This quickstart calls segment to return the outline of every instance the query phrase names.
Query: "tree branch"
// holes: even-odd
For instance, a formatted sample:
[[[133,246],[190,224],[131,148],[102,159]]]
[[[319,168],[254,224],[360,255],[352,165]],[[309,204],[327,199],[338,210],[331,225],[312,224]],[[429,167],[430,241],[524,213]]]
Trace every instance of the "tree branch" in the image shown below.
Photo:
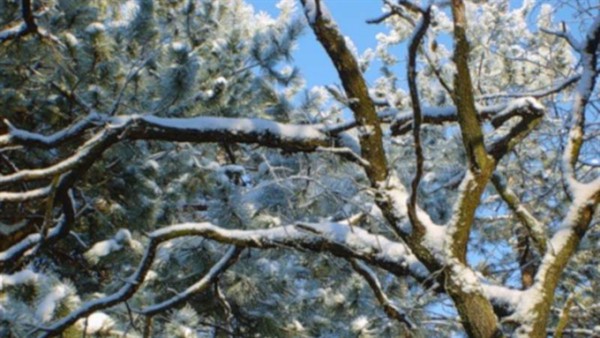
[[[418,276],[426,273],[418,261],[403,244],[387,240],[386,237],[373,235],[364,230],[345,225],[332,223],[320,224],[310,224],[306,223],[263,230],[230,230],[218,227],[209,223],[184,223],[159,229],[149,234],[150,241],[143,257],[136,270],[122,287],[113,294],[84,303],[78,309],[47,327],[39,329],[45,332],[40,336],[44,338],[58,335],[81,318],[87,317],[94,312],[110,307],[128,300],[139,290],[154,260],[158,246],[162,243],[176,238],[188,236],[198,236],[237,246],[221,260],[223,264],[218,264],[214,270],[219,272],[225,265],[235,262],[234,255],[238,255],[241,248],[251,247],[263,249],[285,247],[310,250],[317,252],[327,252],[339,257],[360,259],[380,267],[397,275],[402,276],[412,273]],[[157,304],[157,308],[164,309],[167,303]],[[201,281],[195,285],[199,287],[206,284]],[[180,301],[173,297],[172,302]],[[209,277],[214,275],[210,272]]]
[[[21,14],[22,22],[4,30],[0,31],[0,44],[10,40],[14,40],[29,34],[36,33],[43,37],[47,37],[54,41],[59,42],[59,41],[56,37],[49,34],[38,26],[34,17],[44,14],[48,9],[44,9],[38,13],[34,13],[31,6],[31,0],[21,0]]]
[[[83,136],[84,132],[98,124],[106,122],[106,120],[104,116],[94,113],[90,113],[85,117],[62,130],[49,136],[33,133],[17,128],[11,124],[8,120],[4,120],[4,122],[9,128],[9,132],[4,135],[0,135],[0,148],[19,145],[48,149],[56,147],[75,138]]]
[[[160,303],[149,306],[137,311],[139,313],[148,316],[152,316],[164,311],[171,309],[176,306],[180,305],[194,295],[202,292],[207,289],[217,281],[220,275],[235,263],[243,250],[240,248],[233,246],[224,255],[199,281],[192,285],[182,292]]]
[[[409,45],[409,57],[407,74],[411,100],[414,115],[413,120],[413,133],[416,161],[416,172],[411,184],[411,193],[408,205],[408,214],[412,224],[415,229],[421,236],[424,235],[425,229],[417,217],[416,206],[419,185],[422,178],[424,159],[420,133],[421,129],[422,117],[421,105],[416,80],[417,75],[416,70],[416,59],[418,50],[429,26],[431,18],[431,8],[428,8],[423,14]]]
[[[307,0],[301,0],[305,10],[306,17],[317,38],[330,57],[340,77],[356,121],[359,132],[359,139],[361,147],[361,154],[371,165],[365,169],[372,185],[376,186],[378,182],[382,182],[388,177],[387,162],[383,148],[382,139],[382,133],[373,102],[369,96],[368,89],[357,62],[347,45],[344,38],[340,33],[333,19],[325,7],[323,1]]]
[[[598,48],[600,44],[600,17],[596,17],[595,21],[587,34],[587,39],[581,49],[581,61],[583,72],[576,88],[575,93],[574,104],[572,110],[572,118],[573,120],[567,143],[563,155],[563,167],[569,186],[577,180],[574,171],[575,165],[579,157],[580,151],[584,140],[585,110],[595,85],[598,73],[596,69]]]
[[[577,51],[581,51],[582,47],[581,43],[569,32],[567,30],[565,26],[563,26],[563,31],[559,31],[546,28],[542,27],[540,27],[540,31],[547,34],[556,36],[557,37],[564,39],[573,49]]]
[[[367,266],[363,263],[353,259],[348,261],[350,262],[354,270],[362,276],[368,283],[387,316],[391,319],[393,319],[405,324],[408,330],[412,330],[415,326],[406,315],[396,308],[390,301],[382,289],[379,281],[374,272]]]
[[[523,226],[526,228],[529,235],[535,244],[538,253],[542,255],[546,252],[547,246],[547,236],[542,226],[536,218],[523,206],[518,197],[507,185],[504,179],[498,173],[494,173],[491,180],[498,193],[517,217]]]
[[[466,19],[465,6],[462,0],[452,0],[452,11],[454,22],[454,37],[455,47],[453,59],[457,69],[454,80],[454,92],[452,97],[457,108],[458,120],[463,138],[463,142],[469,163],[469,168],[475,175],[480,171],[484,171],[489,167],[488,160],[483,141],[483,134],[477,116],[474,99],[472,82],[468,62],[470,48],[466,34],[467,24]]]

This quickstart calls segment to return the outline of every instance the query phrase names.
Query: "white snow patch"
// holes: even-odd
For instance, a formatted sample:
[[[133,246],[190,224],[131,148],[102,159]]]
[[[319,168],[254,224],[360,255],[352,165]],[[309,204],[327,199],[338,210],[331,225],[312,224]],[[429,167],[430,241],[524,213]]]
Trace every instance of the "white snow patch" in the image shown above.
[[[106,256],[112,253],[120,250],[126,245],[130,246],[137,251],[141,248],[141,243],[138,242],[132,239],[132,236],[129,230],[125,229],[120,229],[115,235],[112,239],[101,241],[93,245],[89,250],[84,253],[85,258],[92,264],[96,264],[101,258]]]
[[[227,132],[233,134],[239,133],[243,134],[254,133],[265,136],[269,135],[275,135],[285,139],[297,140],[302,139],[314,139],[325,140],[327,136],[314,126],[283,124],[274,121],[259,119],[237,118],[201,117],[191,118],[162,118],[154,116],[139,116],[139,118],[149,123],[159,125],[168,128],[172,128],[186,130],[195,130],[209,132]]]
[[[99,22],[95,22],[93,23],[88,25],[85,30],[88,34],[94,35],[102,33],[106,31],[106,29],[105,25]]]
[[[47,322],[53,319],[54,313],[59,302],[69,295],[70,291],[66,285],[60,284],[53,287],[51,291],[43,298],[38,307],[36,311],[36,317],[43,322]]]
[[[351,330],[354,332],[358,333],[364,330],[369,324],[370,323],[367,317],[363,315],[358,317],[352,321],[351,326]]]
[[[15,273],[11,275],[0,274],[0,291],[5,289],[6,287],[29,283],[35,283],[40,279],[40,275],[31,270],[27,269]]]
[[[331,15],[328,9],[325,5],[323,1],[319,1],[318,6],[315,0],[306,0],[304,5],[305,9],[305,13],[308,20],[310,24],[314,24],[318,18],[322,18],[321,19],[332,24],[334,23]]]
[[[85,334],[93,334],[104,333],[110,330],[114,327],[115,323],[108,315],[102,312],[95,312],[88,317],[78,320],[76,324],[82,331],[85,327]]]

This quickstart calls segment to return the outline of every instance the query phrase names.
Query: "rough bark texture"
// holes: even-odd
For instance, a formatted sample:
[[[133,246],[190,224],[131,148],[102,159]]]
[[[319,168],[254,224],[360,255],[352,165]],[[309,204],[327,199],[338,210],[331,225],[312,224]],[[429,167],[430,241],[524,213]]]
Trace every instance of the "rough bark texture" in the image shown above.
[[[542,264],[541,269],[536,277],[536,282],[541,283],[542,299],[534,308],[534,317],[530,334],[531,337],[547,337],[547,327],[549,316],[554,299],[556,288],[561,278],[561,276],[569,261],[576,251],[581,240],[587,231],[597,206],[600,202],[600,191],[592,199],[590,203],[583,206],[577,211],[578,217],[577,221],[574,227],[574,231],[568,239],[563,248],[559,252],[555,253],[554,261],[545,270]],[[551,256],[551,253],[546,254]]]
[[[328,54],[334,65],[340,77],[342,84],[350,103],[350,107],[353,112],[358,127],[360,144],[363,158],[369,162],[370,166],[366,169],[368,178],[374,186],[379,182],[383,182],[387,177],[387,163],[382,142],[382,132],[376,112],[374,104],[369,95],[367,86],[356,59],[346,44],[345,40],[329,17],[320,15],[321,11],[318,7],[316,16],[313,21],[309,17],[309,22],[317,38]],[[316,0],[316,6],[320,6],[320,2]],[[306,0],[302,0],[303,4],[306,4]]]
[[[466,178],[463,195],[459,201],[457,211],[457,219],[450,229],[450,252],[460,265],[466,265],[466,259],[467,245],[476,210],[485,187],[494,170],[494,161],[489,157],[485,148],[482,131],[477,116],[475,105],[472,82],[468,65],[468,60],[470,48],[466,35],[467,26],[464,3],[460,0],[452,0],[452,12],[454,20],[454,60],[457,70],[454,81],[455,91],[452,96],[458,112],[458,120],[468,161],[468,169],[473,179]],[[478,291],[466,292],[458,285],[454,287],[455,280],[450,273],[448,293],[453,300],[460,315],[466,332],[470,337],[497,337],[502,336],[491,302]]]

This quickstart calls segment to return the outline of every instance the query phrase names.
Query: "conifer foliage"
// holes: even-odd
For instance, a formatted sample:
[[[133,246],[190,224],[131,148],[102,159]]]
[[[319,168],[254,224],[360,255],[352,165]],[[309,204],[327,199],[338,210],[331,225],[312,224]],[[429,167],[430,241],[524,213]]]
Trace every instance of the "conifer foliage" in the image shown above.
[[[600,116],[597,77],[600,70],[600,12],[593,5],[524,1],[518,6],[509,0],[382,1],[383,12],[367,21],[385,30],[373,38],[374,48],[359,52],[336,23],[324,0],[280,0],[276,19],[241,0],[0,0],[0,247],[0,337],[246,337],[417,337],[465,335],[469,337],[599,335],[600,296],[599,291]],[[302,33],[315,38],[325,50],[340,78],[329,86],[307,87],[291,56]],[[380,71],[376,80],[366,81],[374,67]],[[559,22],[568,16],[577,16],[578,22]]]

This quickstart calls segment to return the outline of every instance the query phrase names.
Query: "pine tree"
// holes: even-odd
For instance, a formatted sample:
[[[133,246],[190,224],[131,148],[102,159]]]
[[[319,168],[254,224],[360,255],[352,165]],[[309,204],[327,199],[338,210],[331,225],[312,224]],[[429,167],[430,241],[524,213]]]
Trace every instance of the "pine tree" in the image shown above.
[[[527,1],[516,9],[510,1],[384,2],[382,15],[369,21],[385,28],[374,49],[361,52],[346,38],[321,0],[279,1],[280,16],[273,18],[241,0],[18,1],[0,0],[0,105],[4,122],[0,130],[0,336],[239,337],[352,337],[468,335],[474,337],[598,334],[593,321],[599,310],[597,287],[598,220],[596,208],[600,201],[599,126],[596,108],[600,20],[597,9]],[[302,32],[315,35],[337,69],[341,83],[307,89],[293,58],[294,47]],[[581,19],[578,27],[569,27],[554,16],[560,11],[572,11]],[[377,64],[382,74],[370,87],[364,74]]]

